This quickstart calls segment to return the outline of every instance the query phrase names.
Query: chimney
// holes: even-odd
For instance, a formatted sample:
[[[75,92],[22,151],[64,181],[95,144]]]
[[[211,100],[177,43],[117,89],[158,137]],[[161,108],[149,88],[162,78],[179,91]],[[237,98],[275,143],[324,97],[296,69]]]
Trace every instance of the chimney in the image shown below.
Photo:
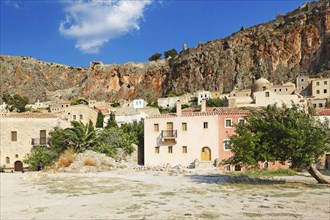
[[[176,106],[176,112],[177,116],[181,116],[182,111],[181,110],[181,105],[180,101],[177,101]]]
[[[201,112],[206,112],[206,100],[204,99],[202,100],[201,101]]]

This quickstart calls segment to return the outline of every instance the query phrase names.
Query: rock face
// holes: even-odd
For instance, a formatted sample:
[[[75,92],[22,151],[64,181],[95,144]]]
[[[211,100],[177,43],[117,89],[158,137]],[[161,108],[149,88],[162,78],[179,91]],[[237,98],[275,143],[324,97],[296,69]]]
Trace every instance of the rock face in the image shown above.
[[[44,100],[51,100],[57,97],[65,99],[75,98],[79,96],[101,100],[133,99],[138,97],[150,100],[157,98],[169,92],[193,92],[204,89],[213,91],[228,92],[235,86],[239,88],[245,88],[251,86],[253,78],[258,78],[262,76],[274,83],[280,83],[284,81],[293,81],[298,74],[312,74],[323,72],[330,74],[330,4],[328,0],[323,0],[316,2],[306,3],[297,9],[285,15],[276,15],[276,19],[270,22],[239,31],[226,38],[199,44],[196,48],[188,48],[175,57],[168,60],[162,60],[144,63],[128,63],[120,65],[107,65],[100,62],[92,62],[89,68],[70,67],[63,65],[43,62],[30,57],[18,57],[0,56],[1,72],[1,92],[18,93],[28,96],[32,101],[37,99]]]

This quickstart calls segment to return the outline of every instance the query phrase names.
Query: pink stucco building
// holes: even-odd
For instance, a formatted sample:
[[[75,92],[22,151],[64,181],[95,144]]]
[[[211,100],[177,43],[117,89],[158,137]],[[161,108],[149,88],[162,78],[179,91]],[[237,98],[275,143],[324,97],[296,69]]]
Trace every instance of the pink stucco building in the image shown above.
[[[144,127],[145,137],[144,160],[145,165],[157,165],[170,164],[171,166],[180,165],[188,167],[207,167],[218,166],[221,171],[239,171],[244,169],[238,165],[224,165],[219,163],[233,155],[228,146],[229,138],[235,131],[234,124],[241,123],[245,123],[244,116],[248,111],[238,108],[223,107],[217,108],[206,108],[205,100],[202,101],[201,109],[187,109],[181,110],[181,104],[177,102],[177,113],[173,114],[164,114],[150,117],[145,120]],[[288,168],[287,164],[283,166],[278,163],[265,163],[264,165],[271,169],[280,168]]]

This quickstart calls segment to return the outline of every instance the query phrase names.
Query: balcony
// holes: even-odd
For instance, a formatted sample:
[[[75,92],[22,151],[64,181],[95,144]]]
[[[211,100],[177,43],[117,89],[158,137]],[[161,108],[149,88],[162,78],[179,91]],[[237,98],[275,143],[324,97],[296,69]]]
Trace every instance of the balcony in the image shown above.
[[[49,145],[50,141],[50,139],[48,138],[40,138],[42,139],[38,138],[32,138],[31,141],[31,145],[34,146],[45,146]]]
[[[175,139],[177,136],[177,130],[163,130],[162,129],[161,136],[163,140],[168,139]]]

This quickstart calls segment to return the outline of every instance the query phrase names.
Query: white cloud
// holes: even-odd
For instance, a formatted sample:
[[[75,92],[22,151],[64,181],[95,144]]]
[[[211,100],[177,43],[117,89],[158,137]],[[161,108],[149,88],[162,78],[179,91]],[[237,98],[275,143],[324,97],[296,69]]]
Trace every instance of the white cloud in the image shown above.
[[[61,21],[59,28],[61,35],[77,39],[75,47],[85,53],[98,53],[100,47],[110,40],[126,34],[134,30],[139,30],[140,26],[139,25],[146,7],[151,4],[153,0],[137,0],[133,1],[123,0],[77,0],[75,1],[66,3],[65,8],[66,14],[66,18]]]

